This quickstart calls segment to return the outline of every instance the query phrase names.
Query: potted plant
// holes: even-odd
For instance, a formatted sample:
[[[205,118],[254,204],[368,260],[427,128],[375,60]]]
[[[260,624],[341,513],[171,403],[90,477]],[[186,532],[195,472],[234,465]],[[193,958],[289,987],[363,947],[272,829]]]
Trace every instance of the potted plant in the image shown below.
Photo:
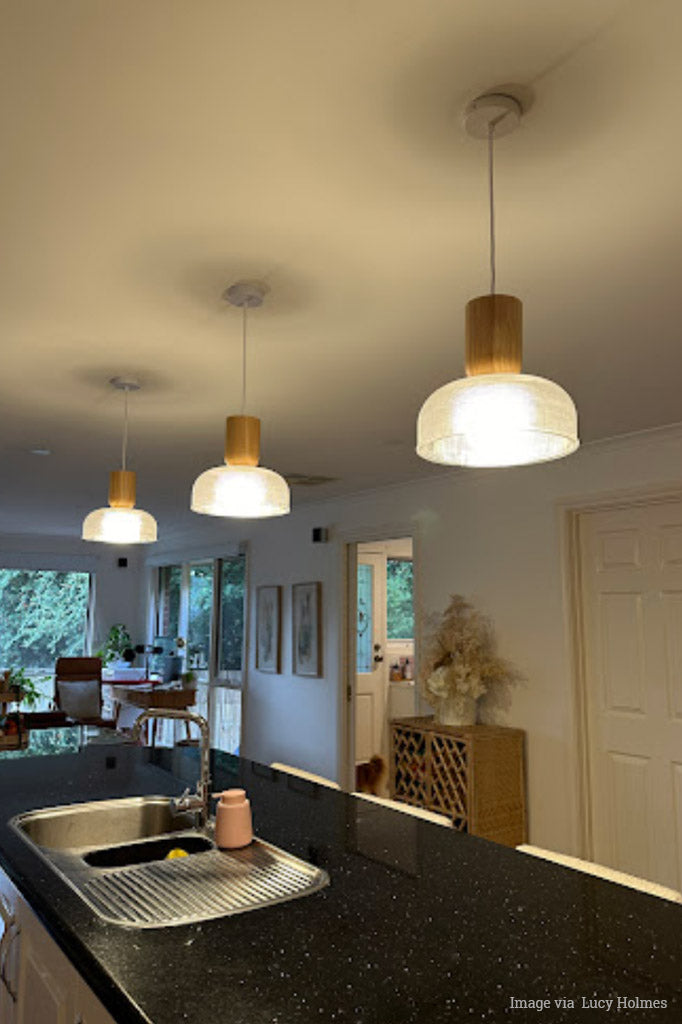
[[[39,689],[23,668],[11,669],[5,672],[5,685],[7,692],[12,693],[17,704],[24,704],[28,710],[32,710],[37,704],[42,695]]]
[[[427,634],[420,659],[421,666],[419,676],[421,692],[425,699],[435,707],[437,722],[447,725],[468,725],[476,723],[478,699],[495,688],[506,687],[519,679],[519,673],[504,659],[497,655],[492,623],[460,595],[453,595],[444,613],[429,620],[431,631]]]
[[[103,666],[115,666],[117,662],[121,668],[128,668],[130,663],[125,656],[127,650],[131,652],[133,661],[135,655],[132,640],[126,626],[122,623],[115,623],[110,629],[102,648],[95,653],[102,661]]]

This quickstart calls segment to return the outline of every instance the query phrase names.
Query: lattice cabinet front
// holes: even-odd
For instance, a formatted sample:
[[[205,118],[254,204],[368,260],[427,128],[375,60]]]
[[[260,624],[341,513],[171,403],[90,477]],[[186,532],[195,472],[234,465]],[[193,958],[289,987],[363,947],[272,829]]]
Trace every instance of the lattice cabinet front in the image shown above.
[[[395,719],[391,724],[391,761],[390,786],[392,798],[451,816],[455,828],[508,845],[513,846],[526,841],[525,783],[523,748],[525,736],[521,730],[482,725],[457,728],[436,724],[432,718]]]
[[[430,788],[427,777],[427,749],[431,737],[420,731],[406,728],[394,730],[393,739],[394,788],[396,798],[418,806],[430,806]]]
[[[462,831],[467,831],[468,812],[467,807],[468,777],[468,745],[466,741],[459,738],[431,733],[431,806],[453,818],[454,827]]]

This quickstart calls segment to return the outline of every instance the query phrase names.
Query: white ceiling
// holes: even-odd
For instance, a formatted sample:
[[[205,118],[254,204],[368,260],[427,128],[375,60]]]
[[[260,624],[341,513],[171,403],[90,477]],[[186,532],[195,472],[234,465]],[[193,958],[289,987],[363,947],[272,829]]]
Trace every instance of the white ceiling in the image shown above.
[[[204,522],[188,512],[189,489],[198,472],[221,461],[224,415],[239,411],[240,314],[220,302],[224,286],[242,276],[263,277],[272,288],[266,306],[252,316],[249,411],[263,418],[263,463],[280,471],[336,476],[338,484],[294,493],[294,502],[437,472],[413,455],[415,414],[429,391],[462,372],[463,309],[469,297],[487,291],[485,146],[461,131],[461,111],[474,95],[505,83],[522,84],[534,98],[519,132],[498,142],[498,286],[525,302],[525,369],[556,379],[575,396],[584,441],[682,420],[678,268],[682,254],[679,101],[682,89],[680,0],[422,0],[115,0],[5,1],[0,9],[0,264],[2,531],[78,534],[83,513],[106,500],[107,471],[117,466],[122,398],[105,386],[110,376],[135,373],[145,386],[133,402],[131,458],[138,475],[138,503],[158,516],[160,529]],[[26,454],[38,442],[54,449],[50,459]]]

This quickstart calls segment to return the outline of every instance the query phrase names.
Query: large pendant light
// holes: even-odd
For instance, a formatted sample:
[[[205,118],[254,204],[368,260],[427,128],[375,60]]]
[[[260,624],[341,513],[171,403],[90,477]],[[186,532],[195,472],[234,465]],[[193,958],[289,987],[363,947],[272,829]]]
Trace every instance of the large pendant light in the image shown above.
[[[577,415],[572,399],[559,385],[547,379],[522,373],[522,302],[513,296],[495,292],[495,236],[493,158],[494,139],[515,129],[520,122],[521,106],[513,97],[490,93],[475,100],[466,111],[465,126],[470,134],[488,140],[491,293],[472,299],[466,306],[466,377],[446,384],[429,396],[420,410],[417,426],[417,454],[426,460],[440,464],[476,467],[501,467],[543,462],[567,456],[578,448]]]
[[[264,518],[285,515],[290,512],[290,493],[288,483],[276,472],[259,466],[260,452],[260,419],[245,415],[246,388],[247,316],[249,309],[261,306],[268,288],[261,282],[241,281],[229,287],[224,296],[229,303],[242,309],[242,407],[240,415],[228,417],[226,423],[225,464],[205,471],[196,480],[192,488],[191,509],[200,514],[241,519]]]
[[[136,473],[126,468],[128,439],[128,397],[130,392],[140,390],[139,382],[114,377],[109,383],[115,388],[124,392],[124,425],[122,447],[122,469],[110,472],[108,507],[96,509],[88,514],[83,521],[82,536],[83,540],[115,544],[130,544],[155,542],[157,538],[157,523],[153,516],[143,510],[135,508],[136,492]]]

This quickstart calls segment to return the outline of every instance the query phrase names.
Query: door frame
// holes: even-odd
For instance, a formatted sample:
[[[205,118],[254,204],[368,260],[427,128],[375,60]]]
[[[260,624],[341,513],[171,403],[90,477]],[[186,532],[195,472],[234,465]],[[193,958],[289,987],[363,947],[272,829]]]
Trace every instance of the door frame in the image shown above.
[[[356,641],[354,625],[357,619],[357,548],[359,544],[384,542],[388,540],[410,538],[412,542],[413,582],[413,602],[415,614],[415,650],[414,663],[415,687],[418,669],[420,622],[418,610],[421,606],[420,537],[413,521],[387,524],[377,528],[360,528],[343,532],[340,536],[342,552],[342,584],[343,592],[340,645],[341,659],[340,683],[338,697],[340,731],[338,777],[343,788],[350,792],[355,791],[355,687]]]
[[[569,668],[572,681],[573,724],[571,748],[573,752],[575,791],[577,795],[576,820],[577,828],[578,856],[591,861],[594,855],[592,827],[592,801],[586,653],[584,618],[583,612],[580,531],[580,517],[590,513],[661,504],[671,501],[682,501],[682,488],[673,485],[608,492],[589,497],[570,499],[557,503],[559,519],[566,634],[568,638]]]

